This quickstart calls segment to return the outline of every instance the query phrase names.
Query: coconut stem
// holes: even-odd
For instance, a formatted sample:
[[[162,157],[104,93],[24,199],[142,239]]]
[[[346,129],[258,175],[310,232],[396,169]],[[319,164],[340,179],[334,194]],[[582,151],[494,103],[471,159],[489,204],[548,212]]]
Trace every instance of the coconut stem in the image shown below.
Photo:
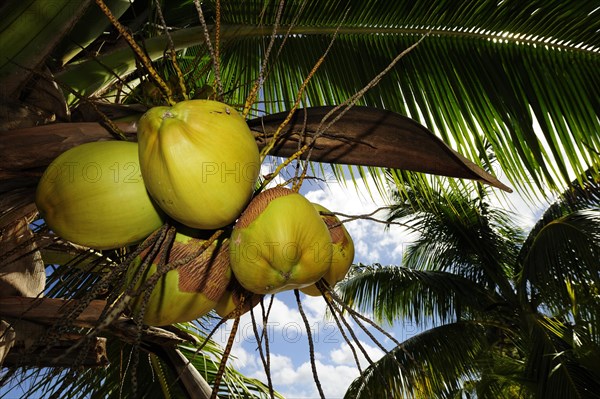
[[[309,323],[306,314],[304,313],[300,297],[299,290],[295,289],[294,292],[296,299],[299,311],[302,317],[306,329],[309,346],[309,350],[311,366],[314,379],[316,385],[321,398],[325,398],[318,376],[316,365],[314,349],[314,343],[313,341]]]
[[[342,323],[338,317],[339,309],[335,307],[328,295],[321,287],[323,287],[317,284],[317,287],[320,289],[324,299],[335,321],[338,328],[349,347],[353,355],[354,360],[360,375],[362,375],[362,369],[359,362],[357,353],[352,342],[348,337],[345,332]],[[349,329],[349,325],[342,315],[341,320],[343,320],[343,324]]]
[[[164,28],[165,34],[167,38],[169,46],[169,50],[168,51],[173,67],[175,70],[178,80],[179,89],[180,89],[183,100],[188,100],[187,89],[186,90],[185,80],[181,69],[177,60],[175,48],[174,43],[171,36],[160,5],[159,0],[155,0],[155,3],[158,16]]]
[[[265,79],[265,71],[270,57],[271,51],[277,37],[278,37],[277,32],[279,25],[285,2],[284,0],[280,0],[280,2],[276,17],[274,22],[269,44],[266,50],[258,76],[250,92],[247,97],[242,114],[245,119],[248,115],[252,106],[256,100],[258,94],[262,86]],[[289,33],[284,36],[284,42]]]
[[[263,318],[263,331],[265,342],[265,352],[261,344],[262,339],[261,335],[258,330],[256,320],[254,314],[254,309],[250,309],[250,313],[252,321],[253,329],[258,345],[259,354],[264,368],[267,379],[268,386],[270,395],[272,399],[274,398],[274,389],[271,376],[270,369],[270,359],[268,347],[268,330],[265,334],[266,325],[264,315]],[[263,309],[263,315],[264,313],[264,307]],[[262,304],[262,298],[261,301]]]
[[[210,54],[212,62],[212,66],[213,72],[215,76],[215,82],[217,90],[218,97],[220,100],[223,96],[224,91],[220,75],[220,68],[217,51],[213,48],[208,29],[208,25],[206,23],[200,2],[199,0],[193,0],[194,4],[196,8],[201,25],[203,29],[204,38]],[[217,30],[217,33],[220,29],[220,26]]]
[[[173,94],[171,90],[152,65],[151,61],[134,39],[113,14],[109,8],[106,5],[103,0],[95,0],[96,3],[107,17],[111,23],[117,30],[121,36],[125,39],[131,48],[138,57],[144,66],[144,67],[150,76],[162,90],[165,95],[167,100],[170,105],[174,105],[175,101],[173,98]]]
[[[222,356],[218,371],[215,377],[211,399],[216,399],[218,393],[221,380],[223,375],[225,371],[226,364],[229,356],[231,352],[239,324],[240,320],[240,316],[237,316],[234,321],[230,335],[225,349]]]

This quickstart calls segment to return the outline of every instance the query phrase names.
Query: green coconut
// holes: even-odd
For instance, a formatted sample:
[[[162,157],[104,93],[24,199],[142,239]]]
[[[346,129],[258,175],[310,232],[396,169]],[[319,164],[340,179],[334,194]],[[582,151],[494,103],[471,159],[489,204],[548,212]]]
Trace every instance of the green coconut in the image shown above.
[[[230,260],[233,273],[241,285],[246,289],[256,294],[266,294],[304,287],[313,284],[325,274],[331,265],[332,243],[329,230],[312,204],[303,196],[287,188],[279,187],[266,190],[255,197],[237,221],[231,236],[230,251]]]
[[[132,284],[137,275],[137,280],[133,288],[137,291],[158,271],[158,261],[167,255],[166,262],[171,264],[175,263],[182,263],[177,267],[168,271],[160,277],[148,295],[145,291],[139,294],[132,303],[131,307],[133,315],[139,315],[142,309],[142,304],[147,300],[142,320],[145,324],[158,326],[194,320],[206,314],[215,307],[220,298],[225,292],[231,277],[231,270],[229,264],[228,239],[215,240],[203,252],[199,252],[207,242],[203,239],[189,236],[182,233],[177,233],[172,243],[163,243],[151,262],[143,262],[152,252],[152,246],[144,250],[131,264],[128,271],[128,285]],[[145,263],[149,264],[144,270],[140,270]]]
[[[260,159],[257,144],[243,117],[230,106],[216,101],[206,100],[190,100],[181,102],[171,107],[156,107],[149,110],[140,118],[138,129],[139,153],[141,168],[148,190],[161,208],[174,219],[190,227],[202,229],[217,229],[234,222],[251,198],[260,169]]]
[[[312,204],[320,213],[322,219],[328,227],[332,239],[333,247],[333,251],[331,265],[329,269],[322,278],[332,287],[344,278],[353,262],[355,250],[353,241],[347,230],[337,217],[324,207],[318,204]],[[320,290],[314,284],[308,287],[300,288],[302,292],[308,295],[315,296],[321,296]]]
[[[148,194],[141,173],[138,158],[138,144],[131,142],[117,141],[87,143],[71,148],[56,158],[48,167],[42,176],[37,188],[35,201],[40,214],[50,229],[64,239],[77,244],[97,249],[108,249],[120,247],[140,242],[164,223],[162,213]]]

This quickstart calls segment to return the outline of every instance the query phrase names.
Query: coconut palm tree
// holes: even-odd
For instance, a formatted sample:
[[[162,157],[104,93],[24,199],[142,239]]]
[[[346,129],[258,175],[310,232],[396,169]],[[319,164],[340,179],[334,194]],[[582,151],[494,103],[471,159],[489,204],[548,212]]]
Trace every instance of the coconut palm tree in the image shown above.
[[[600,344],[597,328],[600,311],[597,298],[600,275],[600,185],[598,180],[587,180],[581,185],[577,182],[551,205],[527,235],[515,222],[516,216],[490,205],[487,190],[456,190],[444,195],[438,189],[426,193],[412,190],[407,194],[397,194],[398,203],[390,214],[390,220],[402,220],[419,232],[419,238],[406,249],[402,266],[358,266],[355,274],[341,285],[342,297],[360,310],[372,313],[377,320],[390,322],[405,319],[418,323],[425,330],[402,343],[369,368],[350,387],[346,397],[390,396],[399,397],[564,398],[599,397],[597,362],[600,356]]]
[[[295,107],[309,107],[305,117],[298,112],[284,140],[269,153],[289,157],[299,148],[293,133],[313,135],[318,141],[309,154],[312,161],[331,162],[339,173],[343,164],[360,165],[360,173],[372,172],[384,184],[382,168],[391,168],[400,189],[406,181],[421,182],[395,170],[408,169],[480,180],[506,188],[475,165],[491,168],[490,152],[498,161],[503,180],[524,193],[534,187],[556,192],[585,169],[597,177],[600,150],[598,109],[600,43],[598,9],[594,2],[530,1],[438,1],[430,3],[375,1],[203,1],[194,1],[60,0],[49,3],[45,0],[9,1],[0,6],[4,17],[0,25],[0,196],[0,224],[7,249],[2,257],[11,267],[16,295],[35,296],[44,286],[43,278],[30,285],[32,276],[43,276],[45,265],[78,263],[79,278],[63,278],[60,269],[48,266],[53,297],[80,298],[99,278],[93,265],[119,261],[128,251],[90,255],[93,261],[77,258],[85,249],[55,243],[45,228],[28,227],[37,216],[32,194],[43,170],[59,153],[82,142],[111,139],[135,139],[135,119],[149,107],[187,98],[218,98],[245,112],[258,140],[272,135]],[[31,257],[20,256],[21,264],[10,258],[16,246]],[[431,140],[430,131],[461,154],[452,152],[438,140]],[[342,108],[330,115],[332,107],[344,104],[369,107]],[[132,50],[131,36],[139,46]]]

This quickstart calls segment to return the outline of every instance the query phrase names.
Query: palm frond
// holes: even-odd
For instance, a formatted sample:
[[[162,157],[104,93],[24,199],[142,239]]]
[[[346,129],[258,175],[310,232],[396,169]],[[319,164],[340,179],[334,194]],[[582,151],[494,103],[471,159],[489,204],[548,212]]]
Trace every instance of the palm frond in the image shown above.
[[[392,209],[388,220],[399,218],[420,233],[419,237],[405,250],[404,257],[405,266],[422,270],[440,270],[455,273],[486,285],[499,287],[507,298],[512,297],[512,289],[508,281],[512,275],[511,267],[514,263],[515,255],[522,239],[522,235],[517,227],[511,222],[510,215],[502,210],[491,207],[486,199],[488,193],[482,188],[475,192],[472,187],[455,185],[450,188],[434,185],[422,185],[407,188],[404,192],[396,192],[396,198],[400,201]]]
[[[494,307],[503,300],[492,293],[482,288],[480,284],[454,274],[440,271],[428,271],[414,270],[406,267],[394,266],[379,267],[375,266],[358,266],[350,277],[337,285],[344,301],[365,312],[372,313],[375,319],[392,324],[395,320],[402,319],[413,320],[417,323],[443,323],[459,320],[466,314],[483,313],[486,309]]]
[[[562,312],[568,311],[574,306],[580,306],[583,313],[588,306],[593,306],[594,299],[584,300],[588,293],[594,295],[600,285],[599,269],[600,249],[600,188],[599,182],[590,179],[580,185],[577,181],[573,182],[572,188],[567,191],[553,204],[546,211],[531,231],[522,248],[519,258],[522,269],[522,285],[526,280],[535,291],[534,296],[541,295],[560,308]],[[579,294],[578,302],[575,304],[570,291],[573,285]]]
[[[345,398],[401,397],[406,398],[421,398],[425,397],[450,398],[452,393],[461,389],[461,382],[476,377],[476,361],[485,352],[486,345],[485,330],[482,326],[469,322],[444,325],[424,332],[403,342],[365,370],[362,375],[353,382],[346,393]]]
[[[596,178],[591,171],[588,171],[577,179],[571,182],[568,188],[560,194],[550,206],[545,211],[531,231],[530,235],[534,235],[550,221],[575,211],[583,209],[590,209],[598,208],[600,203],[600,179]],[[530,244],[525,242],[524,249]]]
[[[525,370],[525,376],[536,382],[544,381],[536,385],[536,397],[553,398],[600,398],[600,386],[595,365],[592,369],[587,369],[582,363],[575,360],[572,347],[558,336],[552,333],[544,319],[538,318],[532,326],[529,345],[530,343],[531,350]]]
[[[570,179],[591,167],[597,177],[600,151],[599,92],[600,37],[597,8],[582,1],[575,3],[531,1],[527,3],[465,0],[457,2],[440,1],[426,6],[405,2],[388,3],[382,0],[342,3],[322,1],[286,3],[266,70],[261,71],[279,4],[260,1],[222,2],[221,23],[221,75],[228,103],[242,105],[258,76],[264,77],[257,114],[285,111],[294,103],[303,82],[331,43],[329,54],[309,82],[301,99],[304,106],[340,104],[362,89],[399,54],[425,35],[425,39],[360,99],[359,104],[388,109],[415,118],[468,158],[491,169],[492,161],[482,149],[490,146],[510,184],[523,190],[546,189],[557,190],[567,185]],[[135,64],[132,54],[120,50],[86,63],[102,63],[103,68],[90,68],[87,79],[81,63],[68,74],[77,78],[63,80],[76,87],[88,87],[110,68],[124,75],[133,72]],[[171,34],[176,49],[182,50],[205,45],[193,3],[173,4],[173,21],[180,29]],[[168,43],[167,37],[157,36],[146,40],[146,47],[156,60],[160,58]],[[209,21],[214,14],[215,2],[202,2]],[[196,87],[212,82],[211,72],[207,71]],[[165,15],[171,15],[169,6],[165,6]],[[129,68],[118,69],[126,62]]]

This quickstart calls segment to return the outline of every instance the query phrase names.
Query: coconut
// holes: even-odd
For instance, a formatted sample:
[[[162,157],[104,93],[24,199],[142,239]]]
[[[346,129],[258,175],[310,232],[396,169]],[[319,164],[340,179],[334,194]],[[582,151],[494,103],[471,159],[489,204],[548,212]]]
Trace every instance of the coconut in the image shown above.
[[[132,303],[131,308],[134,315],[139,314],[146,297],[147,301],[142,319],[145,324],[158,326],[194,320],[206,314],[213,309],[225,291],[231,277],[231,270],[229,265],[228,244],[228,239],[216,240],[201,252],[202,247],[206,245],[207,241],[201,238],[194,237],[178,232],[175,236],[173,241],[161,243],[159,249],[153,259],[145,259],[152,253],[153,245],[146,248],[130,265],[127,276],[128,286],[137,278],[133,289],[138,290],[159,270],[158,264],[161,259],[166,259],[167,264],[182,263],[162,275],[153,287],[148,297],[145,291],[139,294]],[[147,264],[144,270],[139,269]]]
[[[140,170],[138,159],[138,144],[131,142],[117,141],[87,143],[71,148],[56,158],[48,167],[42,176],[37,188],[35,202],[40,213],[51,230],[63,238],[77,244],[97,249],[107,249],[121,247],[141,241],[163,224],[163,217],[159,207],[153,202],[147,192]]]
[[[313,284],[325,274],[331,265],[332,243],[329,230],[312,204],[303,196],[287,188],[279,187],[263,191],[252,200],[235,225],[231,236],[230,251],[230,260],[233,273],[241,285],[246,289],[256,294],[266,294],[304,287]]]
[[[328,209],[318,204],[312,204],[320,213],[322,219],[328,227],[332,239],[333,247],[333,251],[331,265],[329,269],[322,278],[332,287],[345,277],[354,259],[354,244],[352,239],[347,230],[336,216],[331,213]],[[308,295],[315,296],[321,295],[320,291],[315,284],[307,287],[301,288],[302,292]]]
[[[206,100],[190,100],[181,102],[171,107],[154,107],[141,116],[138,127],[139,154],[142,174],[149,192],[163,210],[174,219],[190,227],[201,229],[217,229],[234,222],[250,200],[260,169],[260,159],[257,144],[243,117],[230,106],[216,101]]]

